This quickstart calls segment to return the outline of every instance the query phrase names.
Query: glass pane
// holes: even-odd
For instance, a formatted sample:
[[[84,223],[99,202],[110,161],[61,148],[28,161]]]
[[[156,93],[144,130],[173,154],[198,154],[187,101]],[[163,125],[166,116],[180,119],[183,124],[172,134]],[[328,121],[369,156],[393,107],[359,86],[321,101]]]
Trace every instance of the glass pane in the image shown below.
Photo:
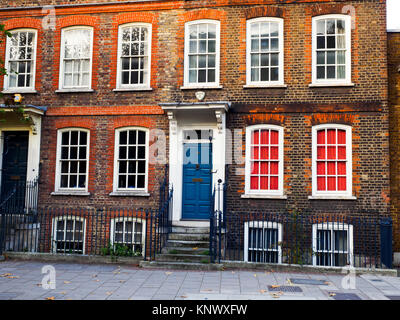
[[[345,66],[338,66],[337,69],[337,78],[340,79],[345,79]]]
[[[192,53],[197,53],[197,41],[190,41],[189,44],[189,52]]]
[[[335,34],[335,20],[333,19],[327,19],[326,22],[327,34]]]
[[[328,51],[327,54],[327,64],[335,64],[335,60],[336,52],[334,51]]]
[[[278,27],[278,23],[271,23],[270,26],[271,30],[270,28],[270,33],[271,37],[278,36],[278,32],[279,28]]]
[[[323,51],[318,51],[317,54],[317,64],[325,64],[325,52]]]
[[[325,20],[321,20],[317,21],[317,35],[324,35],[325,33]]]

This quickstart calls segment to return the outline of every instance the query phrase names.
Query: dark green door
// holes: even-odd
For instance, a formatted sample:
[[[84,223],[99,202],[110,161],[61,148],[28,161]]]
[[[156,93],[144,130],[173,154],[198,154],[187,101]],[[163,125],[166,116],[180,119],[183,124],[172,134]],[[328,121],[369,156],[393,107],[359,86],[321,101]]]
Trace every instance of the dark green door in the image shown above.
[[[27,174],[28,147],[29,135],[29,131],[5,131],[3,134],[4,143],[2,163],[1,188],[1,199],[5,199],[16,186],[24,192],[18,192],[18,198],[22,199],[16,199],[18,203],[23,203],[25,195],[25,186]]]

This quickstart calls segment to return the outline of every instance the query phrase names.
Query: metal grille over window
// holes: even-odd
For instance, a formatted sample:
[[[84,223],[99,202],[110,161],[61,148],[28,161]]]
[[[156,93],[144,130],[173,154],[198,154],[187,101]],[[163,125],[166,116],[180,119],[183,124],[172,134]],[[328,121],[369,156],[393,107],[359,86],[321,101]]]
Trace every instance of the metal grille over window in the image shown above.
[[[60,186],[61,188],[76,189],[84,189],[87,185],[87,172],[88,150],[88,133],[84,131],[73,130],[62,132],[61,139],[60,161],[61,169],[61,175]]]
[[[114,225],[114,229],[113,240],[114,250],[118,246],[127,247],[131,252],[131,254],[139,253],[141,256],[143,248],[143,230],[144,224],[140,221],[136,221],[131,218],[121,218],[113,220]]]
[[[74,29],[72,30],[66,30],[63,37],[64,41],[63,46],[64,50],[63,55],[63,88],[90,87],[91,59],[91,43],[92,31],[88,29]]]
[[[59,218],[54,219],[53,251],[60,253],[73,253],[84,254],[84,245],[85,229],[84,231],[85,224],[85,220],[77,217],[63,217]]]
[[[251,142],[251,155],[250,190],[279,190],[279,132],[280,131],[268,129],[258,129],[252,131]]]
[[[149,75],[149,32],[147,27],[143,26],[131,26],[122,28],[121,53],[121,70],[122,74],[121,81],[121,85],[134,85],[147,83]]]
[[[141,130],[124,130],[119,132],[118,161],[118,189],[124,190],[133,189],[145,189],[146,166],[146,132]]]
[[[279,228],[277,223],[259,222],[256,221],[245,224],[248,229],[247,236],[247,261],[251,262],[272,263],[279,263],[280,257],[279,234]]]
[[[346,230],[347,226],[339,223],[337,223],[337,229],[333,226],[318,226],[316,233],[316,252],[314,253],[316,258],[316,265],[323,266],[344,266],[351,263],[349,255],[349,240],[348,230]]]
[[[216,81],[216,41],[217,43],[216,25],[208,23],[200,23],[200,24],[189,25],[189,83],[212,83]]]
[[[322,129],[317,132],[317,191],[346,191],[347,187],[347,174],[346,169],[347,165],[346,152],[347,154],[346,145],[346,131],[339,129]]]
[[[345,20],[343,19],[338,19],[331,18],[327,19],[321,19],[317,21],[316,26],[317,30],[316,35],[316,56],[317,80],[344,79],[346,78],[346,50],[349,50],[346,47]]]
[[[12,36],[9,39],[8,68],[9,75],[8,78],[8,88],[26,88],[33,87],[34,63],[35,51],[35,32],[29,31],[18,31],[12,32]]]
[[[279,26],[278,22],[253,22],[250,27],[251,39],[250,57],[251,61],[251,82],[258,82],[279,81],[279,46],[280,48],[279,40]]]

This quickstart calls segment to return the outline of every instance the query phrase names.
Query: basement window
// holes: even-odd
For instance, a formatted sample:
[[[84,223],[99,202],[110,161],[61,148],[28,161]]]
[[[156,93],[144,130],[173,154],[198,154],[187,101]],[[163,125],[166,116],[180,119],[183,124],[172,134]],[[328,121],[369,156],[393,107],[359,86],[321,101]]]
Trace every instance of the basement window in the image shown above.
[[[244,261],[248,262],[271,263],[281,263],[282,261],[281,245],[282,239],[282,224],[274,222],[260,221],[252,221],[248,222],[245,222],[244,238],[245,242]]]
[[[84,254],[85,250],[85,235],[86,221],[84,218],[73,216],[61,216],[53,219],[53,225],[52,248],[54,253],[75,254]]]
[[[136,218],[126,217],[120,217],[111,220],[111,243],[114,249],[117,249],[117,247],[124,247],[128,254],[135,255],[142,255],[144,251],[145,237],[145,221]]]

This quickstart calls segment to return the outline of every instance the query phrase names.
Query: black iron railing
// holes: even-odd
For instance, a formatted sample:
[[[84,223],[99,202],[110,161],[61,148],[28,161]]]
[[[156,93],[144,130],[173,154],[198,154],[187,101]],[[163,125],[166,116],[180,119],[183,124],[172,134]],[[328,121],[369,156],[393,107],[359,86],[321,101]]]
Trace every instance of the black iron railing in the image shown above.
[[[3,190],[0,199],[0,212],[6,212],[9,214],[32,214],[36,212],[38,205],[39,179],[37,178],[31,181],[19,181],[14,183],[11,188],[7,190]]]
[[[391,223],[390,218],[381,219],[375,216],[362,216],[358,217],[332,214],[319,215],[313,214],[279,213],[251,212],[253,213],[237,212],[223,215],[220,211],[216,210],[210,220],[210,231],[214,240],[212,244],[211,257],[212,262],[231,261],[240,261],[260,263],[279,263],[338,267],[349,266],[368,268],[392,268],[392,254],[383,248],[390,246],[392,240]]]

